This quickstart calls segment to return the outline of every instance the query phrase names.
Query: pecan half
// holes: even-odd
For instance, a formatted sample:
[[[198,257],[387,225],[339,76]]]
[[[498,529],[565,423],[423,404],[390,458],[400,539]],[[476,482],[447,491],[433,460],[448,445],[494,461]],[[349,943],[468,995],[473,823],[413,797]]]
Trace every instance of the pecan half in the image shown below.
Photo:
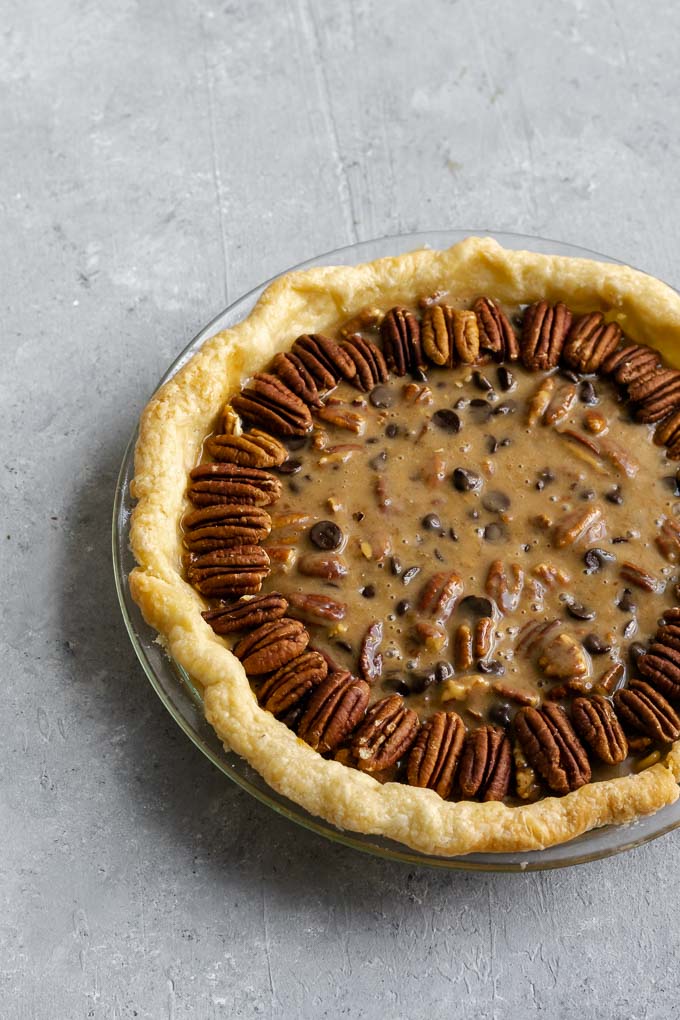
[[[286,617],[262,625],[239,640],[233,648],[233,652],[240,660],[248,676],[259,676],[279,669],[303,652],[309,641],[309,635],[302,622]]]
[[[311,334],[298,337],[292,347],[292,351],[305,366],[317,385],[318,389],[323,391],[334,388],[342,378],[350,380],[354,378],[356,371],[356,366],[353,361],[340,345],[333,340],[321,334]]]
[[[298,736],[321,754],[332,752],[347,738],[363,717],[369,701],[370,689],[366,682],[353,676],[345,670],[336,670],[328,675],[313,692],[298,727]]]
[[[558,548],[573,545],[585,539],[594,541],[602,537],[604,524],[602,507],[596,504],[584,509],[576,509],[565,514],[555,525],[553,533],[553,544]]]
[[[313,427],[310,411],[306,403],[276,376],[269,373],[255,373],[248,386],[231,399],[232,406],[242,418],[255,425],[262,426],[280,435],[304,435]]]
[[[544,379],[540,384],[528,402],[527,423],[532,426],[542,419],[550,404],[555,388],[555,378],[551,376]]]
[[[489,656],[492,646],[494,630],[494,620],[490,617],[482,617],[475,623],[474,638],[474,657],[477,659],[485,659]]]
[[[620,688],[613,696],[614,704],[619,717],[624,726],[643,733],[662,743],[670,743],[680,738],[680,719],[672,707],[662,694],[644,681],[632,680],[628,688]]]
[[[655,444],[661,446],[665,445],[672,446],[680,439],[680,409],[668,415],[666,418],[662,419],[656,427],[653,438]]]
[[[620,662],[615,662],[605,670],[598,678],[594,688],[595,692],[606,696],[611,695],[625,674],[625,666]]]
[[[453,308],[448,305],[431,305],[425,309],[422,321],[422,346],[425,354],[435,365],[451,367],[456,362],[453,323]]]
[[[294,706],[298,704],[327,677],[328,666],[323,656],[317,651],[307,650],[289,661],[267,678],[258,691],[258,700],[263,708],[278,717],[284,715]]]
[[[320,403],[320,395],[314,378],[298,355],[292,352],[278,353],[272,361],[271,370],[285,385],[305,403],[317,407]]]
[[[473,364],[479,359],[479,333],[477,317],[473,311],[453,309],[453,338],[456,355],[462,364]]]
[[[298,615],[304,619],[314,623],[339,622],[345,618],[347,611],[347,605],[323,594],[316,594],[300,592],[290,592],[287,597],[291,610],[291,615]]]
[[[280,466],[288,457],[288,452],[285,446],[273,437],[262,431],[254,429],[241,435],[229,434],[216,435],[206,439],[205,449],[214,460],[254,468],[268,468]]]
[[[383,659],[379,650],[383,635],[383,625],[381,621],[374,621],[368,628],[363,638],[359,658],[359,669],[363,679],[372,685],[382,675]]]
[[[271,520],[269,514],[262,508],[254,505],[218,504],[198,509],[186,515],[182,520],[183,540],[185,547],[193,552],[206,552],[214,549],[231,547],[241,545],[254,545],[268,536],[271,530]]]
[[[503,614],[514,611],[518,607],[524,584],[524,572],[517,562],[512,562],[507,569],[501,560],[495,560],[490,565],[485,584],[485,590],[487,595],[494,600],[499,610]]]
[[[520,709],[514,720],[515,732],[529,762],[543,778],[551,790],[559,794],[565,794],[587,784],[591,778],[591,769],[586,752],[573,729],[564,710],[556,704],[546,703],[542,709],[528,707]]]
[[[567,416],[577,397],[577,390],[576,386],[571,384],[560,388],[551,400],[543,416],[543,424],[550,426],[558,424]]]
[[[673,700],[680,700],[680,644],[677,640],[680,636],[680,628],[672,624],[662,627],[657,631],[656,639],[650,646],[647,652],[639,657],[637,666],[640,672],[652,686],[656,688],[665,696]]]
[[[298,561],[297,568],[300,573],[306,576],[318,578],[328,581],[337,580],[346,576],[350,570],[347,564],[340,556],[332,553],[325,554],[321,553],[305,553]]]
[[[474,661],[472,628],[467,624],[460,624],[456,630],[454,640],[454,663],[457,671],[464,671],[470,668]]]
[[[571,368],[582,373],[592,373],[598,371],[609,356],[618,348],[622,334],[620,326],[616,322],[605,323],[603,314],[598,311],[583,315],[573,324],[563,350],[563,361]]]
[[[625,560],[621,565],[620,571],[620,575],[623,580],[640,588],[648,592],[658,592],[663,591],[666,582],[660,581],[648,572],[635,564]]]
[[[419,598],[418,607],[420,611],[428,614],[440,624],[445,624],[450,618],[463,592],[463,582],[459,575],[453,572],[438,572],[431,577],[422,591]]]
[[[420,338],[420,326],[414,315],[407,309],[400,307],[394,307],[385,315],[380,328],[383,344],[383,349],[388,368],[394,375],[402,376],[409,372],[416,378],[422,377],[425,367]]]
[[[491,352],[498,360],[505,361],[515,360],[519,357],[520,349],[518,340],[514,330],[503,310],[491,299],[487,297],[479,297],[472,306],[477,318],[480,348]]]
[[[251,630],[265,623],[279,619],[285,615],[288,605],[286,598],[275,592],[243,598],[230,604],[202,612],[203,617],[217,634],[223,635],[245,630]]]
[[[510,740],[503,729],[490,726],[482,726],[468,734],[460,765],[459,784],[461,791],[466,798],[479,797],[485,802],[503,800],[508,791],[512,774],[512,752]]]
[[[520,343],[522,360],[526,368],[531,371],[547,370],[553,368],[557,365],[571,325],[572,317],[571,311],[561,302],[552,307],[545,301],[539,301],[527,307],[524,313]]]
[[[662,364],[661,354],[657,351],[644,345],[633,344],[621,348],[610,355],[602,364],[600,370],[602,374],[612,376],[615,382],[620,385],[629,385],[655,372]]]
[[[648,423],[654,423],[664,418],[669,414],[677,409],[680,402],[680,371],[672,369],[659,369],[653,375],[640,379],[630,386],[628,392],[628,398],[634,406],[634,416],[637,421]]]
[[[545,644],[541,655],[538,661],[539,666],[547,676],[562,679],[585,676],[588,672],[588,665],[585,653],[582,645],[567,633],[559,633]]]
[[[338,406],[337,403],[320,407],[316,412],[318,418],[335,426],[346,430],[358,435],[363,433],[365,426],[365,418],[357,412],[347,407]]]
[[[628,743],[610,701],[598,694],[590,698],[578,697],[572,702],[572,720],[577,733],[599,759],[609,765],[614,765],[623,761],[628,756]]]
[[[364,720],[352,739],[349,750],[357,762],[358,769],[365,772],[377,772],[396,764],[408,751],[416,737],[420,725],[417,713],[412,709],[406,707],[403,697],[397,693],[375,702],[368,711]]]
[[[244,595],[256,594],[260,589],[262,582],[269,572],[269,556],[260,546],[240,546],[242,547],[218,549],[191,559],[187,567],[187,579],[200,593],[208,597],[235,598]]]
[[[275,502],[281,494],[281,481],[267,472],[256,468],[243,467],[232,463],[203,463],[190,471],[190,483],[187,491],[188,497],[196,506],[209,506],[217,504],[247,504],[259,506],[268,506]]]
[[[431,789],[445,799],[450,795],[455,777],[465,737],[466,728],[460,716],[454,712],[435,712],[419,731],[408,758],[407,769],[407,781],[411,786]]]
[[[352,381],[361,391],[368,392],[380,383],[384,383],[390,378],[384,356],[378,347],[370,341],[357,334],[348,338],[342,345],[343,350],[349,355],[356,367],[356,374]]]

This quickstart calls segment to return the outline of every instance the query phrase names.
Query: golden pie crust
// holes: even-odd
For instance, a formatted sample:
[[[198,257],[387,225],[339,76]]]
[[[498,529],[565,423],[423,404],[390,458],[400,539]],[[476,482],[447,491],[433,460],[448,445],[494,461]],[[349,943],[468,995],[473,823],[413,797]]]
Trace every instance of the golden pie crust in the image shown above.
[[[226,747],[244,757],[276,791],[340,828],[388,837],[422,853],[445,856],[487,851],[530,851],[567,841],[594,827],[629,821],[674,802],[679,794],[680,740],[661,762],[638,774],[592,783],[571,793],[516,807],[497,802],[445,801],[433,791],[390,782],[383,784],[366,774],[321,757],[274,716],[260,708],[240,662],[200,615],[206,602],[182,577],[180,520],[186,508],[187,473],[198,461],[203,441],[214,428],[227,400],[277,353],[289,349],[298,334],[324,332],[371,304],[416,304],[418,297],[441,289],[470,300],[483,293],[509,305],[544,299],[551,303],[563,301],[575,311],[601,310],[617,320],[630,339],[657,347],[672,364],[680,347],[680,297],[664,283],[623,265],[504,249],[491,239],[471,237],[445,251],[422,250],[353,267],[326,267],[289,273],[271,283],[245,321],[213,337],[153,398],[142,414],[132,494],[138,501],[131,520],[131,547],[138,565],[129,578],[131,594],[169,653],[204,689],[205,715]]]

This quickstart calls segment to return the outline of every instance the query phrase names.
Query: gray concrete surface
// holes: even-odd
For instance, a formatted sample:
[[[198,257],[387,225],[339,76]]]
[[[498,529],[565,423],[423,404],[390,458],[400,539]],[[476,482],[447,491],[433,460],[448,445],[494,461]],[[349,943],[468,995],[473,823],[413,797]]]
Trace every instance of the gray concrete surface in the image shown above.
[[[157,0],[4,0],[0,1],[2,356],[2,676],[0,760],[0,1018],[130,1018],[287,1017],[664,1018],[679,1016],[677,960],[680,943],[680,833],[622,857],[564,872],[516,877],[443,874],[370,860],[296,829],[227,783],[174,726],[144,679],[120,622],[110,573],[109,522],[116,470],[137,415],[160,374],[198,328],[231,299],[292,263],[358,238],[437,226],[489,226],[551,236],[610,252],[680,285],[677,228],[680,199],[678,4],[627,0],[368,2]]]

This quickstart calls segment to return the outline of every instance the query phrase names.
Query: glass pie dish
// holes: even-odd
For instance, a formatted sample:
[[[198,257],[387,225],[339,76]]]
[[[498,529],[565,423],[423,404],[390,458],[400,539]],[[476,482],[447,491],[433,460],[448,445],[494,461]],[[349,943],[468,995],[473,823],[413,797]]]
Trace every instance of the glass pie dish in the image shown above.
[[[132,505],[130,486],[134,471],[135,432],[126,451],[117,487],[113,523],[113,555],[117,589],[124,618],[135,650],[156,692],[180,726],[215,765],[247,791],[287,817],[312,830],[360,850],[404,862],[471,870],[528,870],[562,866],[603,857],[640,844],[680,825],[680,805],[679,801],[654,814],[623,826],[610,826],[590,832],[574,840],[540,851],[516,853],[490,853],[444,858],[415,852],[384,838],[344,831],[309,813],[270,788],[249,763],[225,749],[203,716],[201,691],[184,670],[163,651],[152,628],[146,625],[130,594],[127,579],[135,564],[129,548],[129,527]],[[352,265],[425,247],[444,250],[467,236],[468,231],[441,231],[400,236],[361,243],[318,257],[294,269],[341,264]],[[234,303],[203,329],[166,373],[159,386],[175,374],[212,335],[245,319],[266,287],[267,282]],[[483,231],[506,247],[605,261],[617,261],[580,248],[538,238]]]

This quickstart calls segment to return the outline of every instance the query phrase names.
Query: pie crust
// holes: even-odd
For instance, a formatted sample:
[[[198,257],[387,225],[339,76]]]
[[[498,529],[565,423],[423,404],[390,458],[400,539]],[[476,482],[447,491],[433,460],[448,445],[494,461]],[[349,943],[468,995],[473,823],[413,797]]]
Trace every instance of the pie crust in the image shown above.
[[[131,547],[138,565],[129,577],[131,594],[170,655],[204,688],[205,715],[226,747],[245,758],[277,792],[341,828],[388,837],[423,853],[446,856],[486,851],[534,851],[575,837],[594,827],[629,821],[674,802],[679,795],[680,741],[674,744],[665,759],[642,772],[589,784],[562,797],[550,796],[529,805],[509,806],[499,802],[444,801],[434,791],[392,782],[382,784],[369,775],[320,756],[274,716],[260,708],[240,662],[200,615],[206,602],[182,577],[182,544],[179,522],[187,507],[186,480],[227,401],[249,377],[303,333],[322,333],[375,302],[416,303],[419,296],[444,288],[458,297],[490,294],[506,304],[562,300],[577,312],[598,309],[616,319],[630,339],[657,347],[672,365],[680,340],[680,296],[660,281],[622,265],[505,249],[491,239],[471,237],[445,251],[422,250],[354,267],[326,267],[289,273],[270,284],[246,320],[212,338],[153,398],[142,414],[131,494],[138,500],[131,520]]]

